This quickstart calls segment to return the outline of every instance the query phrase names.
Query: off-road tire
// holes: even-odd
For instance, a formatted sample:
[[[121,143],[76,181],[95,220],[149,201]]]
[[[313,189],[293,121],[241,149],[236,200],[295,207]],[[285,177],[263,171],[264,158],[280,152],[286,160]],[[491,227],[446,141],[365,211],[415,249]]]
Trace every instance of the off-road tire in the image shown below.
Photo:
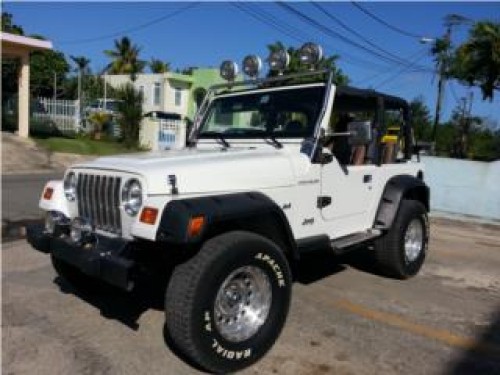
[[[57,274],[69,283],[78,291],[84,293],[91,294],[95,294],[102,291],[105,287],[105,286],[102,282],[83,273],[75,267],[70,264],[51,255],[52,264]]]
[[[385,235],[375,241],[375,255],[380,271],[387,276],[402,279],[407,279],[417,274],[421,267],[426,257],[428,247],[429,227],[427,212],[423,204],[419,201],[402,199],[398,212],[391,228]],[[422,247],[417,257],[410,261],[405,254],[405,235],[410,224],[413,220],[417,220],[422,225],[423,236]]]
[[[167,289],[165,302],[166,324],[166,331],[175,347],[197,365],[206,370],[217,373],[233,372],[245,368],[260,359],[272,346],[278,337],[285,322],[290,303],[292,279],[288,263],[281,249],[268,239],[250,232],[234,231],[213,238],[207,241],[193,258],[175,268]],[[252,336],[238,342],[231,341],[222,336],[215,322],[215,303],[219,290],[227,278],[242,267],[248,267],[259,270],[267,278],[272,297],[268,314],[264,322]]]

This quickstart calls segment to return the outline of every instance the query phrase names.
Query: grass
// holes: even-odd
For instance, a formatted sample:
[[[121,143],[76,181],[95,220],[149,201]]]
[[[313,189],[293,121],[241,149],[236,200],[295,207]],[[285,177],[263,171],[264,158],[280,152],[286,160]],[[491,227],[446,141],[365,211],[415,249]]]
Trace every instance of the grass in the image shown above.
[[[86,155],[101,155],[99,156],[145,151],[140,149],[128,149],[122,144],[115,141],[105,140],[101,140],[97,141],[86,138],[76,138],[76,139],[57,137],[49,137],[47,138],[34,138],[34,139],[38,145],[48,150],[53,152],[68,153]]]

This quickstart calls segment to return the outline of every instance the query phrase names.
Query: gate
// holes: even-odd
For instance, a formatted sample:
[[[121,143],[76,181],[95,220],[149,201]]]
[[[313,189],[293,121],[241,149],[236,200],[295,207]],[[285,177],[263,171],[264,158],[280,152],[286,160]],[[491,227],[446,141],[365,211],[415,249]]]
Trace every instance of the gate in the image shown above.
[[[39,98],[31,103],[32,123],[34,128],[39,127],[50,127],[50,130],[55,130],[64,134],[77,134],[80,130],[81,119],[80,112],[80,104],[78,100],[63,100],[47,98]]]

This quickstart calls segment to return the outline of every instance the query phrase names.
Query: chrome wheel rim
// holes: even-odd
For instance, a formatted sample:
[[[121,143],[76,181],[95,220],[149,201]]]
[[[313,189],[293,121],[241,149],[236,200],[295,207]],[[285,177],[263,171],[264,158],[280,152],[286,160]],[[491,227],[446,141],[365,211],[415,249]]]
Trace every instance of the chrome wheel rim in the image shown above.
[[[405,252],[405,257],[408,263],[412,262],[416,260],[420,254],[423,248],[424,237],[424,233],[422,224],[421,220],[417,219],[413,219],[409,224],[406,231],[405,236],[404,244]]]
[[[214,312],[215,326],[222,337],[231,342],[240,342],[248,339],[254,335],[265,322],[268,316],[272,300],[272,292],[270,280],[266,273],[259,268],[254,266],[244,266],[232,272],[224,281],[218,291],[214,305]]]

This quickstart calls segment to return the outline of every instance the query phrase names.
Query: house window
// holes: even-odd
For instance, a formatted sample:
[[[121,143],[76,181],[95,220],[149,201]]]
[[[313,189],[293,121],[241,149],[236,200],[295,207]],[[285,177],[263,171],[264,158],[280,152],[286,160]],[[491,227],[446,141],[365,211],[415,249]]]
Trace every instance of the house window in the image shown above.
[[[181,106],[182,104],[182,90],[179,88],[175,88],[175,105],[177,106]]]
[[[144,103],[146,102],[145,91],[144,86],[142,85],[140,86],[139,87],[139,92],[141,93],[143,102]]]
[[[161,99],[161,86],[159,82],[155,82],[153,88],[153,105],[157,106],[160,105]]]

